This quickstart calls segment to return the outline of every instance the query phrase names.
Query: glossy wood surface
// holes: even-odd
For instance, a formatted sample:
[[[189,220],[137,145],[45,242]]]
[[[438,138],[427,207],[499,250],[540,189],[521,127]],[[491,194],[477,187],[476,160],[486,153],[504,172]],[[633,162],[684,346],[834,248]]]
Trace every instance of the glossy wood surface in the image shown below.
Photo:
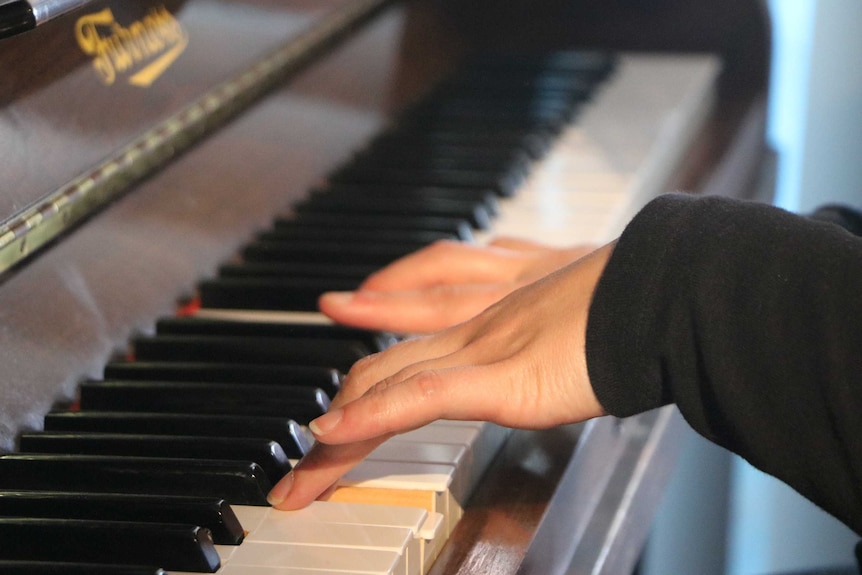
[[[344,2],[256,2],[252,0],[227,3],[208,0],[177,0],[161,1],[135,0],[123,2],[95,1],[31,32],[0,41],[0,155],[0,221],[4,221],[95,165],[142,132],[174,114],[219,83],[234,76]],[[145,88],[129,84],[129,74],[119,74],[111,85],[105,83],[75,39],[76,25],[79,19],[109,8],[117,24],[128,28],[139,22],[154,8],[163,6],[174,15],[187,36],[187,47],[157,80]],[[110,34],[110,26],[101,26],[100,33]]]
[[[543,431],[515,431],[484,477],[480,487],[465,509],[465,513],[431,570],[429,575],[460,574],[494,574],[517,573],[533,540],[538,525],[546,510],[550,497],[555,491],[577,447],[582,425]]]

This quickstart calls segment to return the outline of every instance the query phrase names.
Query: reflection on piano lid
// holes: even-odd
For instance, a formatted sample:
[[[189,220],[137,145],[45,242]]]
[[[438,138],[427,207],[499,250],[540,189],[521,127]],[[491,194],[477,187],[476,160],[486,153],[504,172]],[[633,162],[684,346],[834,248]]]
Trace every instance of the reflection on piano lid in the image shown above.
[[[713,59],[621,57],[607,85],[594,95],[594,83],[610,72],[608,55],[596,52],[473,57],[438,87],[405,90],[429,92],[361,150],[358,144],[391,119],[382,104],[397,53],[390,46],[420,7],[389,9],[337,49],[331,40],[379,8],[378,2],[318,3],[253,1],[226,3],[192,0],[167,4],[188,44],[173,44],[175,61],[191,77],[214,75],[190,87],[176,81],[147,95],[114,83],[81,110],[80,119],[98,112],[114,89],[146,105],[145,116],[126,119],[104,140],[45,173],[25,168],[9,175],[25,189],[93,189],[101,201],[187,144],[170,136],[151,147],[127,148],[151,121],[164,137],[171,108],[195,115],[213,103],[212,116],[183,126],[211,128],[275,79],[252,64],[259,83],[229,103],[249,64],[277,53],[294,79],[90,222],[34,260],[6,275],[0,305],[12,312],[3,321],[7,376],[0,388],[8,402],[1,413],[6,443],[17,437],[22,453],[1,458],[0,509],[19,509],[0,526],[24,539],[8,559],[37,561],[29,567],[0,560],[0,568],[52,572],[43,560],[159,564],[170,569],[268,575],[335,571],[347,573],[553,572],[573,562],[609,572],[630,568],[644,537],[655,498],[641,495],[660,489],[676,444],[668,438],[679,422],[667,411],[621,423],[609,419],[543,433],[513,433],[476,422],[440,422],[387,443],[341,482],[334,499],[288,515],[265,507],[265,492],[309,446],[301,424],[326,407],[352,360],[391,344],[393,337],[332,326],[296,323],[288,313],[308,310],[317,293],[360,278],[403,252],[441,237],[473,237],[496,216],[496,229],[525,231],[525,209],[553,242],[577,226],[576,240],[600,241],[618,232],[628,213],[664,186],[707,108],[716,67]],[[252,22],[269,32],[257,43],[200,72],[183,57],[207,45],[207,34]],[[5,238],[21,252],[55,214],[63,228],[74,219],[51,194],[51,205],[11,198],[14,215]],[[75,51],[45,75],[92,88],[107,77]],[[22,87],[2,94],[4,120],[29,107],[50,114],[40,91]],[[197,282],[202,307],[195,318],[173,318],[166,313]],[[107,3],[125,28],[149,3]],[[20,428],[39,428],[50,403],[64,396],[75,404],[44,419],[48,432],[17,434]],[[101,188],[119,164],[86,169],[118,154],[129,160],[129,171]],[[21,134],[41,125],[38,113],[0,127]],[[134,516],[110,553],[98,553],[99,542]],[[404,212],[396,239],[385,239],[380,223]],[[625,85],[641,95],[637,115],[625,115]],[[331,51],[304,72],[294,68],[325,44]],[[44,28],[16,39],[15,50],[45,37]],[[104,364],[135,330],[126,358]],[[648,80],[676,90],[666,98],[643,88]],[[624,134],[597,121],[604,115],[635,130]],[[51,537],[72,541],[49,550],[33,542]],[[555,512],[567,515],[567,528],[551,533]],[[261,292],[242,290],[254,282],[274,298],[260,306]],[[374,54],[373,66],[356,67],[356,54]],[[206,95],[230,93],[223,108]],[[210,300],[208,284],[231,297]],[[69,17],[56,20],[73,26],[93,23]],[[101,565],[87,572],[130,572]],[[256,230],[280,211],[268,232]],[[420,508],[393,507],[398,497]],[[483,544],[485,525],[498,527]],[[283,49],[265,47],[280,36]],[[37,321],[52,328],[34,334]],[[609,560],[606,550],[624,547]]]

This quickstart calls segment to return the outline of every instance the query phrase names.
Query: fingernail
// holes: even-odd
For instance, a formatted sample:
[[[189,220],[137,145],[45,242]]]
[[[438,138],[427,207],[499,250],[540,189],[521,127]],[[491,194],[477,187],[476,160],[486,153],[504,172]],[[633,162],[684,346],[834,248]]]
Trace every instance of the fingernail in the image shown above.
[[[333,409],[309,423],[309,428],[315,436],[322,436],[332,431],[338,424],[342,418],[343,412],[341,409]]]
[[[325,298],[329,303],[337,305],[345,305],[350,303],[354,298],[354,292],[328,292],[323,294],[322,298]]]
[[[267,496],[267,500],[269,504],[275,507],[282,503],[287,497],[290,492],[294,482],[294,475],[292,471],[284,476],[272,489]]]

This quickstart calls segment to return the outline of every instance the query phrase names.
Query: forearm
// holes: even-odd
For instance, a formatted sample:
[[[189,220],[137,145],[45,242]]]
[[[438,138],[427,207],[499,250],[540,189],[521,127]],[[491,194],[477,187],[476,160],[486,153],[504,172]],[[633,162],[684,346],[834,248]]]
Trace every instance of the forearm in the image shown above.
[[[862,390],[859,361],[862,356],[862,242],[840,230],[771,208],[718,199],[693,199],[673,195],[652,203],[635,219],[623,235],[598,285],[591,308],[587,334],[587,361],[592,384],[603,407],[615,415],[628,415],[674,401],[696,431],[748,458],[755,465],[783,479],[855,528],[862,531]]]

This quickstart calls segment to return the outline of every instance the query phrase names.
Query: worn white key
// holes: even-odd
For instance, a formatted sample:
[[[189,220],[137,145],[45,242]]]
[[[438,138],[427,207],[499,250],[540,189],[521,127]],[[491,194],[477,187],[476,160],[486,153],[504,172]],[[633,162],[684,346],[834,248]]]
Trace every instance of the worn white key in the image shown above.
[[[280,521],[284,516],[290,516],[303,521],[323,523],[400,527],[408,529],[417,537],[421,537],[421,532],[429,514],[425,509],[379,505],[350,504],[322,501],[315,501],[305,508],[293,511],[281,511],[269,508],[264,508],[267,512],[263,518],[267,523]]]
[[[444,444],[390,440],[380,446],[366,458],[366,462],[384,461],[408,464],[415,463],[430,463],[450,466],[454,469],[450,490],[459,502],[459,508],[463,508],[475,485],[474,478],[471,472],[474,467],[471,460],[473,456],[466,446],[454,444]],[[461,520],[459,515],[453,522]]]
[[[448,535],[462,515],[462,501],[466,500],[463,492],[452,492],[453,487],[460,490],[463,486],[454,483],[455,471],[454,466],[411,462],[407,463],[386,461],[363,461],[339,480],[338,486],[329,499],[335,501],[411,506],[423,508],[431,512],[442,513],[445,518],[446,530]]]
[[[250,540],[255,540],[257,532],[275,529],[282,521],[292,521],[308,524],[316,523],[330,525],[374,526],[407,529],[419,545],[421,562],[419,568],[420,572],[424,573],[433,561],[446,539],[442,514],[430,514],[424,509],[383,505],[373,505],[324,501],[316,501],[305,508],[293,511],[282,511],[270,508],[239,506],[232,506],[244,528],[250,532],[248,536]],[[253,522],[254,528],[248,529]]]
[[[409,529],[396,527],[365,525],[337,524],[304,521],[288,514],[275,521],[264,521],[255,532],[249,535],[245,541],[278,544],[306,545],[319,547],[334,548],[371,549],[390,551],[403,556],[406,575],[421,575],[422,553],[420,541]]]
[[[404,556],[394,552],[374,549],[359,549],[339,547],[328,548],[306,545],[278,544],[247,541],[236,548],[225,567],[237,568],[246,566],[255,567],[280,567],[287,566],[306,569],[316,569],[333,573],[344,572],[355,572],[371,575],[407,575]]]
[[[427,572],[438,556],[448,538],[446,530],[445,519],[442,514],[436,513],[428,516],[420,531],[423,543],[423,573]]]
[[[484,471],[505,443],[511,434],[512,429],[488,422],[469,421],[438,420],[426,427],[435,432],[441,428],[453,427],[458,428],[468,427],[476,429],[479,433],[472,441],[471,448],[473,452],[473,464],[479,468],[480,472]],[[396,436],[400,439],[404,436]]]
[[[477,422],[438,421],[415,430],[395,437],[400,441],[410,441],[428,443],[451,443],[467,446],[469,450],[468,461],[472,462],[471,476],[481,476],[490,464],[510,434],[512,430],[494,424]]]

